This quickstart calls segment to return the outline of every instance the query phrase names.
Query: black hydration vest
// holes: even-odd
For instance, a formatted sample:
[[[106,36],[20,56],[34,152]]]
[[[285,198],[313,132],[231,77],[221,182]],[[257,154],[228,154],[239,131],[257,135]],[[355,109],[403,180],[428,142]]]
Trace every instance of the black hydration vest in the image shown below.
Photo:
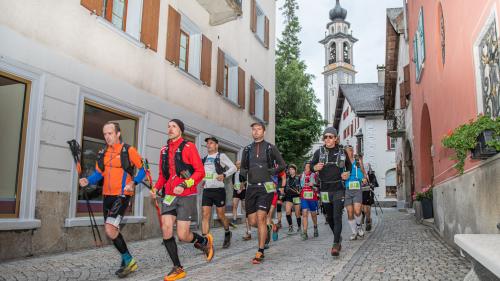
[[[266,150],[265,150],[268,167],[269,169],[274,168],[274,161],[271,156],[271,144],[267,143]],[[249,168],[250,159],[250,155],[252,148],[252,143],[244,148],[244,152],[246,153],[246,163],[248,166],[243,168],[248,170]]]
[[[131,146],[127,144],[124,143],[120,152],[120,157],[121,165],[122,169],[126,171],[132,178],[134,174],[134,167],[132,163],[130,162],[129,155],[128,151]],[[104,156],[106,149],[106,148],[99,150],[97,157],[97,164],[102,173],[105,169]]]
[[[182,159],[182,152],[187,142],[186,140],[183,140],[175,153],[174,159],[175,163],[176,175],[182,178],[189,178],[193,174],[194,170],[193,166],[188,164],[184,163]],[[167,181],[170,177],[169,166],[169,158],[168,160],[169,155],[168,151],[169,147],[168,142],[165,150],[163,150],[161,155],[162,165],[161,167],[163,176]]]
[[[217,153],[216,157],[214,161],[214,165],[216,170],[216,173],[219,175],[224,173],[227,169],[227,166],[226,168],[222,167],[222,166],[220,162],[220,153]],[[208,156],[205,156],[202,160],[202,161],[204,165],[206,161]]]

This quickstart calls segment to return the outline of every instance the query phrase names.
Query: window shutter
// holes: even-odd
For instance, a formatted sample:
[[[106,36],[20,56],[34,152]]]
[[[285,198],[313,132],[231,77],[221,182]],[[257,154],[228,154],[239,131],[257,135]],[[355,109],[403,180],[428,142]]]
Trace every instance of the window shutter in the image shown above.
[[[254,34],[256,31],[257,15],[256,4],[256,0],[251,0],[251,9],[250,26],[251,30]]]
[[[266,90],[264,90],[264,121],[269,122],[269,92]]]
[[[250,84],[250,108],[249,112],[251,115],[255,115],[255,81],[253,77],[251,77]]]
[[[405,93],[404,91],[405,96],[409,99],[409,98],[411,94],[410,81],[410,66],[409,64],[405,66],[404,65],[403,71],[404,69],[404,75]]]
[[[266,15],[265,20],[265,31],[264,42],[264,46],[267,48],[269,48],[269,19]]]
[[[211,84],[211,70],[212,48],[212,42],[204,35],[202,35],[202,46],[201,67],[200,79],[205,85],[210,86]]]
[[[408,92],[406,90],[406,84],[405,82],[401,82],[400,85],[400,107],[401,109],[405,109],[406,107],[406,94],[404,93]]]
[[[159,20],[160,4],[160,0],[143,0],[143,7],[141,29],[141,42],[145,44],[147,48],[148,48],[156,52],[157,50],[158,40]]]
[[[219,47],[218,49],[218,53],[217,72],[216,91],[218,93],[221,95],[223,94],[224,88],[224,66],[225,62],[224,53]]]
[[[97,14],[98,16],[102,16],[103,9],[103,0],[81,0],[81,5],[89,10],[93,13]]]
[[[166,52],[166,59],[171,62],[175,65],[179,65],[180,47],[180,26],[181,16],[173,7],[169,6],[168,17],[167,37]]]
[[[245,71],[240,67],[238,67],[238,103],[240,106],[240,108],[245,109]]]

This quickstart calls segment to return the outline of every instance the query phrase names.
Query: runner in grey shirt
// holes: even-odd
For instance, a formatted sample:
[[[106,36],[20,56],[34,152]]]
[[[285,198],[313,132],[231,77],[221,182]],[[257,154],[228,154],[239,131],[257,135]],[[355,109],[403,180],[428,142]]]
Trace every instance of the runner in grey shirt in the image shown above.
[[[203,184],[202,207],[203,218],[202,219],[202,231],[203,235],[207,235],[210,230],[209,222],[212,211],[212,208],[215,204],[217,216],[223,225],[225,230],[225,234],[223,248],[229,248],[232,234],[229,230],[229,220],[225,217],[226,194],[224,179],[231,177],[237,170],[236,166],[232,162],[227,156],[226,154],[218,152],[218,140],[214,137],[210,137],[205,139],[207,145],[208,155],[203,160],[205,172],[205,176]]]

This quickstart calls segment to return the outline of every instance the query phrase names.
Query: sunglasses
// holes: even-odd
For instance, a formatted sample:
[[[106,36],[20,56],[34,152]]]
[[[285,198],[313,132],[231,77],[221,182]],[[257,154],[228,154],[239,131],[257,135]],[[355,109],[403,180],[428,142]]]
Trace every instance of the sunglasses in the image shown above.
[[[323,135],[323,140],[329,139],[333,139],[336,137],[333,135],[325,135],[324,137]]]

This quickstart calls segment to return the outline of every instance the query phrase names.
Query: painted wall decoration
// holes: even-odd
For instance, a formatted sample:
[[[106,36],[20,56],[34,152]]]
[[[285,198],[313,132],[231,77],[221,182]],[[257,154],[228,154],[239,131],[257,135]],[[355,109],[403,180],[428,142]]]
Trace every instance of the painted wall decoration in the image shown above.
[[[414,61],[416,69],[416,82],[419,83],[421,78],[422,71],[424,67],[425,55],[425,40],[424,25],[423,10],[421,6],[418,19],[417,29],[415,33],[413,41],[414,49]]]
[[[500,56],[498,47],[499,43],[498,39],[497,22],[495,15],[493,15],[486,23],[478,39],[475,50],[476,62],[476,66],[480,69],[476,70],[477,80],[481,87],[481,89],[478,93],[478,111],[486,115],[497,117],[499,116],[500,108],[499,104],[500,72],[499,66],[500,62]]]

